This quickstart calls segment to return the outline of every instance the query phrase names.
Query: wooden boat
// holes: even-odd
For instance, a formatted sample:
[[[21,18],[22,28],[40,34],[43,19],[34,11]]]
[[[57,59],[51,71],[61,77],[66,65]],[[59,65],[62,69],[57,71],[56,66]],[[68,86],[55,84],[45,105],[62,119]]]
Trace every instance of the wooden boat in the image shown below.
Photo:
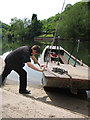
[[[60,50],[58,46],[56,49],[56,46],[46,46],[42,53],[41,58],[41,64],[45,64],[46,65],[47,63],[47,67],[45,71],[43,71],[43,76],[42,83],[44,87],[53,87],[64,88],[68,88],[74,93],[75,93],[79,90],[90,90],[90,80],[88,78],[88,71],[89,67],[85,64],[80,61],[73,56],[71,55],[64,49],[60,46]],[[58,56],[59,51],[60,53]],[[58,64],[59,62],[59,66]]]

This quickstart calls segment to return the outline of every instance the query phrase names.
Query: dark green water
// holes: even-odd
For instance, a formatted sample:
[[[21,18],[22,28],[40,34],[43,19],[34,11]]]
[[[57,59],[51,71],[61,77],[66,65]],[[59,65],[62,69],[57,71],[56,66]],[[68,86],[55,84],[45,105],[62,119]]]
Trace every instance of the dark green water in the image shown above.
[[[73,56],[79,59],[79,60],[82,60],[85,64],[87,64],[88,66],[90,66],[90,62],[88,58],[89,56],[88,56],[89,55],[89,47],[88,46],[89,46],[89,42],[87,41],[86,42],[80,42],[78,43],[78,42],[74,42],[73,44],[72,42],[69,41],[69,42],[66,41],[64,42],[64,41],[61,41],[61,46],[71,54],[72,53]],[[77,50],[77,49],[79,49]],[[79,46],[79,47],[78,46]],[[72,52],[73,51],[73,52]],[[77,52],[78,51],[78,52]]]

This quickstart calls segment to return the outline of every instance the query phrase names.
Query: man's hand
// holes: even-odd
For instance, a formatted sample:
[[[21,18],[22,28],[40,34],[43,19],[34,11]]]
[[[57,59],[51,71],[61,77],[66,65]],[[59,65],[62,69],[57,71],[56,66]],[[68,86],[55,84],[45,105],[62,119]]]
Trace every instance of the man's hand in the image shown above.
[[[43,72],[45,70],[46,66],[42,67],[41,68],[41,72]]]
[[[43,72],[45,70],[46,66],[40,68],[40,69],[34,66],[31,62],[27,62],[28,67],[29,67],[37,71]]]
[[[45,67],[46,68],[48,66],[44,65],[40,65],[40,68]]]

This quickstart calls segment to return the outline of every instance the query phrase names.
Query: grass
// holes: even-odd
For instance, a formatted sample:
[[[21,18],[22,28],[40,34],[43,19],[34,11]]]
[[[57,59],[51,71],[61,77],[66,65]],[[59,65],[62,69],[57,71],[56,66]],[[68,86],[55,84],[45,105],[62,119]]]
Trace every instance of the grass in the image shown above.
[[[53,37],[53,34],[44,34],[39,36],[37,37]]]

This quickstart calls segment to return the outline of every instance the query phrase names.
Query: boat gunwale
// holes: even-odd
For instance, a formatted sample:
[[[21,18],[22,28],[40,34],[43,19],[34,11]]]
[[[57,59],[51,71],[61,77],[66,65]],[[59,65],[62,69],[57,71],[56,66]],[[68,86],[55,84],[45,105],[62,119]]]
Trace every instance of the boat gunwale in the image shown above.
[[[77,62],[82,66],[86,66],[84,67],[88,67],[89,66],[84,63],[83,64],[83,65],[82,64],[82,62],[76,58],[68,52],[62,47],[60,45],[60,50],[62,50],[69,56],[74,60],[76,60],[76,62]],[[47,45],[44,50],[43,53],[44,54],[47,48],[48,49],[49,48],[50,49],[52,47],[52,49],[56,49],[56,46],[53,46],[53,47],[48,45]],[[59,46],[57,46],[57,49],[59,49]],[[71,65],[73,66],[72,63]]]

